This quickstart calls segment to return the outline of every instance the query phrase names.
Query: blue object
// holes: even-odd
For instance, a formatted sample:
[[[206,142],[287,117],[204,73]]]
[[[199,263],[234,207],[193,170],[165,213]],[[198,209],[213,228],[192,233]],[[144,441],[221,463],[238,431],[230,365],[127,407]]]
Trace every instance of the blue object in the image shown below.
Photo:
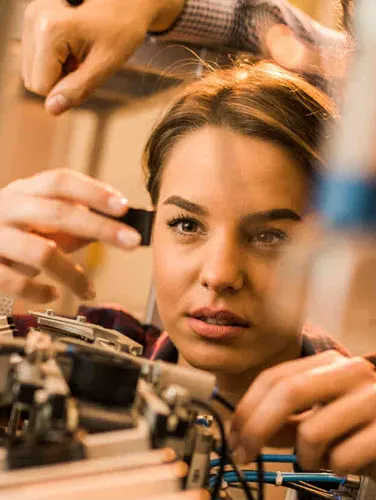
[[[264,455],[260,455],[261,459],[262,462],[267,463],[297,463],[297,459],[296,455],[280,454],[262,454]],[[210,463],[210,467],[216,467],[220,464],[220,459],[213,459]],[[227,460],[226,463],[230,463]]]
[[[289,473],[283,472],[279,473],[273,472],[264,472],[264,481],[267,483],[276,484],[277,476],[282,478],[282,485],[288,486],[288,482],[296,482],[303,481],[311,484],[320,483],[327,483],[337,485],[337,486],[343,484],[346,480],[346,478],[327,473]],[[244,477],[247,482],[257,482],[258,478],[258,474],[257,471],[243,471]],[[238,478],[235,472],[231,471],[228,471],[224,473],[223,479],[229,483],[234,482],[238,482]],[[210,479],[210,484],[216,477],[214,474]]]
[[[357,177],[353,175],[343,176],[336,174],[330,174],[318,184],[317,208],[318,208],[324,221],[331,227],[340,229],[364,227],[376,227],[376,179],[369,177],[367,178]]]

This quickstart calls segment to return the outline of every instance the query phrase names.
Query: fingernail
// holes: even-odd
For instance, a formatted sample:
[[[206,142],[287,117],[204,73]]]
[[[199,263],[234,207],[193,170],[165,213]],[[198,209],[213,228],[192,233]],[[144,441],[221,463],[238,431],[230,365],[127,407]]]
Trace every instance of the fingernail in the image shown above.
[[[234,452],[233,454],[233,458],[236,463],[242,465],[244,465],[246,460],[246,455],[244,450],[242,447],[238,447]]]
[[[123,247],[128,248],[133,248],[138,247],[141,241],[141,236],[138,232],[130,230],[122,229],[118,231],[117,236],[118,240]]]
[[[108,207],[109,209],[117,214],[121,215],[123,214],[125,209],[128,205],[128,201],[125,197],[121,197],[114,195],[108,199]]]
[[[46,103],[46,110],[52,114],[57,115],[62,113],[67,110],[70,106],[70,104],[68,100],[65,96],[61,94],[58,94],[47,98]]]

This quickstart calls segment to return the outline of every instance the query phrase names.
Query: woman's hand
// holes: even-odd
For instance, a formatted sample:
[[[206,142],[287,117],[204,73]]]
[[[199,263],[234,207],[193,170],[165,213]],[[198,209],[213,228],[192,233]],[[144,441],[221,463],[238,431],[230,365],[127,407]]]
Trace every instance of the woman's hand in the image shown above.
[[[100,240],[128,250],[137,247],[141,239],[139,233],[127,226],[93,212],[90,208],[115,216],[123,215],[127,210],[127,201],[121,193],[107,185],[84,175],[67,169],[55,169],[38,174],[30,178],[18,180],[0,190],[0,294],[22,297],[32,301],[42,303],[57,299],[57,288],[36,281],[35,278],[43,271],[72,290],[79,297],[86,300],[95,298],[94,289],[81,268],[72,261],[68,254],[91,241]]]
[[[250,387],[238,406],[233,420],[230,441],[231,446],[239,463],[247,463],[255,458],[263,446],[295,446],[299,465],[307,470],[330,469],[339,474],[358,473],[371,468],[376,461],[376,377],[373,365],[361,357],[347,358],[334,351],[328,351],[323,353],[282,364],[264,371]]]

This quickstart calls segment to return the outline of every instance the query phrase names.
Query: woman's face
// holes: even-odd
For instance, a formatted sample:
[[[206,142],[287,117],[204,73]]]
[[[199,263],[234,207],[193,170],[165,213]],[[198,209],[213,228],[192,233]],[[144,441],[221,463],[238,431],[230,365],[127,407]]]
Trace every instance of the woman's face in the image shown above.
[[[164,168],[153,236],[154,274],[160,316],[172,340],[185,360],[193,366],[215,372],[234,374],[257,369],[277,356],[286,345],[286,337],[281,338],[264,330],[266,319],[264,308],[265,298],[278,255],[290,238],[293,229],[301,219],[308,193],[308,179],[300,165],[287,150],[271,142],[254,137],[246,137],[224,128],[208,126],[191,133],[177,143],[169,154]]]

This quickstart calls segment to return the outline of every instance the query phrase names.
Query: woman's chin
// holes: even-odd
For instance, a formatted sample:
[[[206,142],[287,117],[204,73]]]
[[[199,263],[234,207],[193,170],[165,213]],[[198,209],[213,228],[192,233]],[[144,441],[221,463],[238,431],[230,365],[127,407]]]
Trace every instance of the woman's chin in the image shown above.
[[[234,374],[242,372],[250,368],[250,359],[245,360],[240,354],[237,356],[233,353],[225,353],[221,352],[217,353],[200,351],[197,349],[190,350],[182,350],[180,351],[188,364],[195,368],[218,374]]]

